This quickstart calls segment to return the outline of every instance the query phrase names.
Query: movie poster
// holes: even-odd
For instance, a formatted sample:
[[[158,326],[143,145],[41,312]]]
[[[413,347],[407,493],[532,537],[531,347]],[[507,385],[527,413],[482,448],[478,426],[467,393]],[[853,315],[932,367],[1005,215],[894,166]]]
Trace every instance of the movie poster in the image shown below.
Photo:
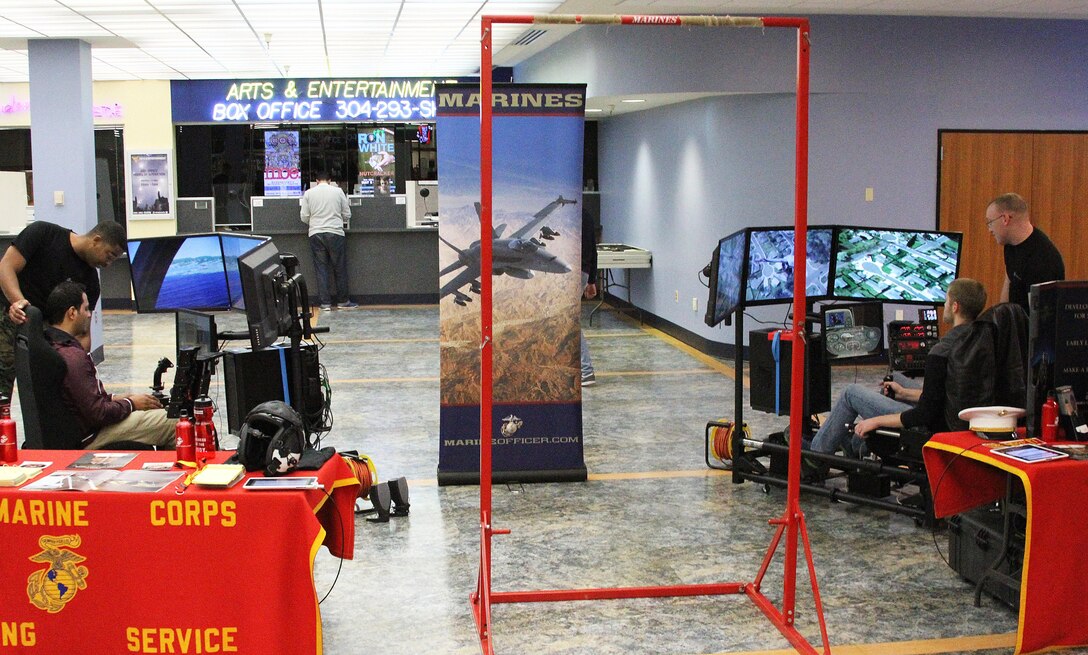
[[[295,130],[264,131],[265,154],[264,175],[264,197],[293,197],[302,195],[299,146],[299,131]]]
[[[396,193],[395,176],[395,146],[394,131],[389,128],[377,128],[358,134],[358,185],[356,193],[365,196],[386,196]]]
[[[171,176],[168,153],[160,152],[158,153],[133,153],[129,155],[129,186],[131,197],[130,218],[167,218],[172,215],[171,204]]]
[[[493,480],[547,481],[584,480],[580,386],[581,200],[585,87],[581,85],[497,85],[493,134],[493,368],[492,464]],[[477,204],[480,198],[480,133],[479,88],[473,85],[439,86],[438,129],[444,134],[440,157],[440,324],[441,370],[439,484],[478,483],[480,420],[480,221]]]

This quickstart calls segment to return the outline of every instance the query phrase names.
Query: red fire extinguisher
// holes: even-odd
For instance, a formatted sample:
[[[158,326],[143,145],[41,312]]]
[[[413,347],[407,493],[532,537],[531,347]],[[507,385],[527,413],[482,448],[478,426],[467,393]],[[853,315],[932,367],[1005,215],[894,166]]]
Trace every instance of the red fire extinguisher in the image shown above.
[[[1044,441],[1051,442],[1058,440],[1058,405],[1053,393],[1048,393],[1047,399],[1043,404],[1041,410],[1041,437]]]
[[[0,396],[0,459],[7,463],[14,463],[18,460],[17,445],[17,437],[16,422],[10,417],[10,400],[5,396]]]

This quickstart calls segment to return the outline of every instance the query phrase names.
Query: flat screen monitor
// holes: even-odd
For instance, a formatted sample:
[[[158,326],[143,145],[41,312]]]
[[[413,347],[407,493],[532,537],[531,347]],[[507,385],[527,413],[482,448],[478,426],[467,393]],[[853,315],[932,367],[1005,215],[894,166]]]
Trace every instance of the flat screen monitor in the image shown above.
[[[948,285],[957,277],[962,238],[962,233],[865,228],[841,227],[836,230],[832,295],[837,298],[881,300],[885,302],[937,304],[945,302]]]
[[[199,355],[206,356],[218,352],[218,336],[215,319],[212,314],[191,310],[184,309],[176,311],[176,347],[179,352],[184,348],[199,347]]]
[[[745,286],[745,305],[770,304],[793,300],[794,291],[794,229],[751,229],[748,246],[747,276]],[[831,271],[831,251],[833,231],[831,227],[814,226],[807,229],[806,283],[806,297],[812,299],[828,297],[828,284]]]
[[[741,306],[745,249],[747,233],[744,229],[720,240],[713,254],[709,284],[709,295],[705,323],[712,327],[722,322]]]
[[[148,238],[129,240],[127,250],[129,256],[136,309],[140,312],[154,312],[173,311],[181,308],[200,310],[224,310],[230,307],[226,277],[224,273],[223,258],[219,237],[213,234]]]
[[[288,326],[291,320],[289,307],[280,286],[286,271],[281,261],[278,249],[272,241],[266,241],[238,257],[239,272],[244,299],[252,349],[257,350],[271,346],[281,335],[281,326]]]
[[[821,308],[822,333],[826,351],[830,360],[868,357],[881,354],[883,350],[883,308],[880,302],[826,305]]]
[[[237,258],[270,238],[270,237],[247,234],[221,233],[219,235],[222,249],[224,266],[229,297],[229,308],[245,310],[244,298]]]

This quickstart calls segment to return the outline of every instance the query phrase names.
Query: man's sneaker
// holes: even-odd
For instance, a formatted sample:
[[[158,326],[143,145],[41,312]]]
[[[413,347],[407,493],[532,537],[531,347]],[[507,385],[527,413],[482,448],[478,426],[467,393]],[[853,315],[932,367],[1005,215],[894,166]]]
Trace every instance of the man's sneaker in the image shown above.
[[[340,309],[350,309],[359,307],[359,304],[350,300],[346,302],[338,304]]]
[[[320,304],[320,309],[324,311],[331,311],[334,307],[330,304]]]
[[[592,386],[596,384],[595,376],[593,373],[588,375],[583,375],[581,379],[581,386],[584,387]]]

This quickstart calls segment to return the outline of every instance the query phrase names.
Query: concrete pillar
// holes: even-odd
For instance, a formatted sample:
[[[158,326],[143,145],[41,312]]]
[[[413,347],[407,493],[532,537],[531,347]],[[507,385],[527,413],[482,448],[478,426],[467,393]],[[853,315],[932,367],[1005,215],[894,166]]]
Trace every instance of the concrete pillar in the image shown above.
[[[32,162],[34,177],[35,220],[44,220],[84,233],[97,223],[97,198],[95,181],[94,136],[92,99],[91,46],[86,42],[72,39],[56,40],[32,40],[28,42],[30,85]]]
[[[98,223],[94,137],[91,56],[91,46],[86,42],[73,39],[32,39],[28,42],[31,116],[31,137],[35,220],[51,222],[71,229],[81,235]],[[104,356],[102,345],[101,299],[93,312],[91,331],[93,359],[100,362]]]

